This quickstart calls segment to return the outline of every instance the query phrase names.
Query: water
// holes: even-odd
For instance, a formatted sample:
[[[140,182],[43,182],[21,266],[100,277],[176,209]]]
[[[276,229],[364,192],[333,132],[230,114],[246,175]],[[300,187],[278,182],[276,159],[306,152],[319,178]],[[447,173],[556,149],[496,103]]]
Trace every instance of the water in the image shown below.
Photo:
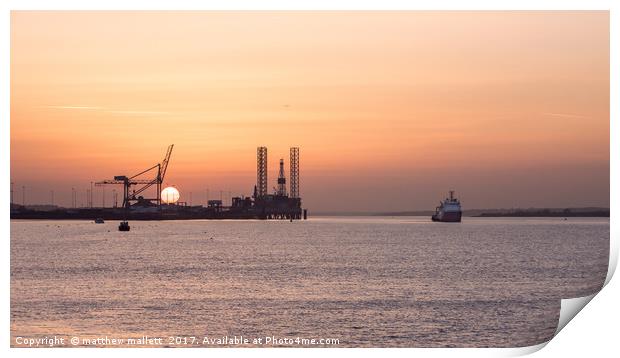
[[[552,338],[559,316],[560,299],[592,294],[601,288],[607,271],[609,248],[609,219],[589,218],[549,219],[497,218],[465,218],[462,224],[431,223],[427,217],[381,217],[325,218],[291,223],[286,221],[191,221],[131,222],[131,232],[117,232],[118,221],[101,225],[80,221],[11,221],[11,346],[17,337],[139,337],[146,335],[153,337],[188,336],[216,338],[225,336],[339,339],[338,346],[407,347],[508,347],[534,345]]]

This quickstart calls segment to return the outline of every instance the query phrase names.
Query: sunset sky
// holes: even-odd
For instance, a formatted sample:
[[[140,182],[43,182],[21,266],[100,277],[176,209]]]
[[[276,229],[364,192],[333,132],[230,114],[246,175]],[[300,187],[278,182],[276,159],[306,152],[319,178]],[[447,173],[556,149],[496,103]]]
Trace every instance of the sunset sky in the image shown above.
[[[22,203],[21,187],[26,185],[26,204],[49,203],[54,189],[56,205],[71,205],[71,188],[76,187],[82,204],[90,182],[138,172],[162,160],[168,144],[176,144],[165,183],[178,187],[184,201],[193,193],[193,204],[203,204],[207,187],[212,198],[219,198],[219,191],[250,195],[256,180],[256,146],[269,147],[269,188],[275,186],[278,159],[284,157],[288,175],[288,147],[300,146],[302,205],[313,211],[377,211],[432,210],[449,189],[456,189],[465,209],[484,208],[609,206],[609,12],[107,12],[14,12],[11,17],[11,178],[16,187],[15,202]],[[101,189],[95,190],[95,205],[101,205]],[[106,205],[111,203],[111,188],[106,188]]]

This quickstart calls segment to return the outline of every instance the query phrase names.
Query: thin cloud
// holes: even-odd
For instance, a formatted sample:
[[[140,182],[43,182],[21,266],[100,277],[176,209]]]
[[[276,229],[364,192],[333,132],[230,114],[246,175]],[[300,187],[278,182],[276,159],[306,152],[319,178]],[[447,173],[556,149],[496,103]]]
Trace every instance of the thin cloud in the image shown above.
[[[543,113],[543,115],[548,116],[555,117],[570,118],[585,119],[590,117],[574,114],[560,113]]]
[[[107,112],[115,114],[137,115],[152,115],[167,114],[170,112],[155,111],[151,111],[131,110],[114,110],[112,111],[107,111]]]
[[[41,106],[38,108],[47,108],[63,110],[96,110],[101,111],[105,113],[127,115],[156,115],[169,114],[169,112],[160,111],[138,110],[121,110],[108,108],[99,106],[81,105],[49,105],[45,106]]]
[[[93,106],[77,105],[61,105],[63,106],[55,105],[50,105],[48,106],[43,106],[43,108],[63,109],[88,110],[99,110],[104,108],[102,107]]]

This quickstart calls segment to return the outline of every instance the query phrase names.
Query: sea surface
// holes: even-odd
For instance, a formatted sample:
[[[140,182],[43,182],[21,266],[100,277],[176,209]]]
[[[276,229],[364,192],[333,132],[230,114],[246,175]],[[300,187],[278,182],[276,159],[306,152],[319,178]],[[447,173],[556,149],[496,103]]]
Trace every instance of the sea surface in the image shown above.
[[[461,224],[433,223],[426,217],[318,217],[303,221],[131,221],[131,232],[119,232],[117,220],[99,224],[83,221],[11,221],[11,346],[18,346],[16,338],[75,337],[163,337],[163,346],[236,346],[226,341],[203,343],[204,337],[209,339],[241,337],[250,339],[249,347],[255,338],[263,337],[337,340],[337,344],[317,344],[313,347],[512,347],[534,345],[551,339],[557,327],[561,298],[581,297],[601,290],[607,271],[610,233],[609,218],[464,218]],[[279,346],[309,346],[280,340]]]

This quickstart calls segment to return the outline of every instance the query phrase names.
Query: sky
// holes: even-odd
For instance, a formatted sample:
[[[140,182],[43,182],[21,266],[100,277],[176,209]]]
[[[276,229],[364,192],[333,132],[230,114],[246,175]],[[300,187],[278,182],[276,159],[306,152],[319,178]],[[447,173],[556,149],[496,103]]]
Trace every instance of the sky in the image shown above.
[[[221,195],[251,195],[256,181],[256,146],[268,146],[269,188],[275,187],[279,160],[284,157],[287,176],[289,147],[300,146],[300,189],[303,206],[311,211],[393,211],[432,210],[451,188],[463,202],[463,209],[609,206],[609,12],[455,12],[114,12],[12,11],[11,16],[11,175],[16,203],[49,204],[54,191],[54,204],[70,206],[72,187],[78,192],[78,205],[85,203],[85,192],[91,182],[139,172],[161,161],[169,144],[175,145],[164,184],[178,187],[182,200],[198,204]],[[95,188],[94,206],[104,205],[103,188]],[[105,188],[105,206],[112,204],[112,187]]]

